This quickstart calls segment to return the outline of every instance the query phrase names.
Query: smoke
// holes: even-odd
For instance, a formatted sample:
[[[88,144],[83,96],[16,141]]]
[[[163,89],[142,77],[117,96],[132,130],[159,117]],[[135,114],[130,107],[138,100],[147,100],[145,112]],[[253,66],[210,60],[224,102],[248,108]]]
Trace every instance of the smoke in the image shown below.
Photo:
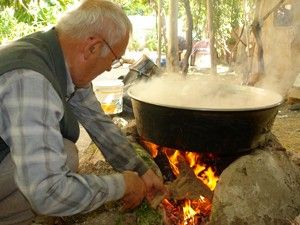
[[[257,108],[264,108],[273,106],[279,104],[282,100],[282,96],[274,92],[258,88],[234,84],[234,82],[209,76],[199,75],[182,76],[177,74],[166,74],[159,77],[155,76],[148,80],[139,82],[129,89],[129,95],[134,98],[138,99],[142,101],[158,105],[167,106],[177,108],[204,110],[211,110],[215,111],[222,110],[247,110]]]
[[[250,80],[254,80],[255,86],[274,91],[286,96],[295,81],[297,76],[300,72],[300,6],[299,1],[286,1],[280,5],[280,8],[272,13],[262,24],[262,34],[261,38],[263,50],[263,60],[265,71],[259,71],[258,67],[257,46],[255,39],[252,34],[249,37],[250,45],[249,53],[253,58],[247,58],[245,46],[240,43],[238,53],[237,66],[240,72],[247,76],[250,72]],[[270,4],[265,4],[262,8],[262,15],[264,15],[272,9],[272,5],[278,4],[276,1],[270,1]],[[244,33],[242,39],[246,44],[246,33]],[[258,74],[263,72],[265,74]]]
[[[266,47],[265,52],[264,58],[265,64],[265,74],[258,75],[258,80],[255,86],[258,87],[274,91],[279,93],[284,96],[286,96],[295,81],[297,76],[300,71],[299,65],[297,65],[299,62],[300,50],[298,53],[294,53],[295,49],[291,49],[291,43],[282,43],[280,48],[275,50],[274,49],[270,49]]]
[[[278,93],[284,96],[288,95],[290,89],[293,85],[293,84],[296,79],[296,73],[292,74],[287,71],[285,73],[280,76],[280,75],[273,74],[269,74],[265,76],[255,84],[255,87],[257,87],[273,91]]]

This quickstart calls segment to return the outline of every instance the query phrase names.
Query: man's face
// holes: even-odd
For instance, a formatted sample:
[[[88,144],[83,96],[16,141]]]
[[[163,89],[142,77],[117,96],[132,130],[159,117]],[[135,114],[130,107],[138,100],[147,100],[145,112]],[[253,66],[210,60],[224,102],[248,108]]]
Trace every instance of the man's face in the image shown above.
[[[125,52],[127,45],[128,45],[129,35],[127,35],[124,39],[117,43],[112,46],[110,46],[108,41],[102,38],[96,37],[89,40],[86,45],[85,50],[80,52],[79,57],[77,57],[70,70],[73,82],[77,87],[84,87],[88,85],[92,80],[105,71],[110,71],[112,67],[112,63],[116,60],[120,59]],[[107,49],[107,54],[103,54],[104,49]]]

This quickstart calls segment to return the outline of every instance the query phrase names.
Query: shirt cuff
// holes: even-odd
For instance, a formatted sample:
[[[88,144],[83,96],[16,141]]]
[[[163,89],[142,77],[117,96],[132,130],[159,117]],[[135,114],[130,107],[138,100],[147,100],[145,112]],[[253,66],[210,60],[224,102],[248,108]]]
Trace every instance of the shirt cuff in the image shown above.
[[[123,175],[119,173],[114,174],[100,177],[106,182],[108,189],[108,193],[106,201],[115,201],[120,199],[124,196],[125,190],[125,181]]]
[[[144,161],[140,160],[138,160],[138,162],[133,169],[135,171],[140,175],[138,176],[141,176],[145,174],[149,169],[149,168],[145,163]]]

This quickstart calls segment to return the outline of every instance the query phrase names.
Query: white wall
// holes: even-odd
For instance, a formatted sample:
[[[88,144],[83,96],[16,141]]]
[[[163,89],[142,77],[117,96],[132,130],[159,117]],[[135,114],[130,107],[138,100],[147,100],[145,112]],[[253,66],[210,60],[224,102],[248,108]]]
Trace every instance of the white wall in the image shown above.
[[[152,32],[156,32],[156,17],[154,16],[146,16],[134,15],[130,15],[132,16],[128,16],[133,26],[133,39],[137,41],[143,46],[145,43],[147,34],[151,33]],[[185,35],[184,31],[183,20],[182,19],[178,19],[178,35],[184,37]],[[167,22],[167,17],[166,20]]]

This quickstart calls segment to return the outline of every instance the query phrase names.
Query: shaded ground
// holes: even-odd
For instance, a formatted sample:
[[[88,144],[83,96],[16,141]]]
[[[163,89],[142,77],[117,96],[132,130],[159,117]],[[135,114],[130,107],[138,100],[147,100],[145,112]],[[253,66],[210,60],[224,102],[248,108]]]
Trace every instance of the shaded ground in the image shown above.
[[[113,202],[115,203],[106,204],[95,211],[84,215],[78,215],[70,217],[62,218],[55,224],[68,225],[129,225],[157,225],[162,224],[161,214],[158,211],[150,209],[146,203],[144,203],[137,209],[132,212],[124,213],[120,211],[121,202]],[[289,110],[290,105],[284,103],[280,109],[273,125],[273,132],[280,142],[288,151],[300,153],[300,110],[296,111]],[[94,145],[89,145],[90,140],[86,134],[83,134],[79,143],[80,155],[80,173],[93,173],[98,175],[109,174],[114,172],[112,168],[104,161],[102,156]],[[45,222],[35,223],[38,224],[46,224]],[[84,146],[89,146],[88,149]]]
[[[273,132],[283,146],[289,151],[295,151],[300,153],[300,109],[298,110],[289,110],[290,106],[291,105],[285,104],[283,104],[279,111],[273,126]]]

